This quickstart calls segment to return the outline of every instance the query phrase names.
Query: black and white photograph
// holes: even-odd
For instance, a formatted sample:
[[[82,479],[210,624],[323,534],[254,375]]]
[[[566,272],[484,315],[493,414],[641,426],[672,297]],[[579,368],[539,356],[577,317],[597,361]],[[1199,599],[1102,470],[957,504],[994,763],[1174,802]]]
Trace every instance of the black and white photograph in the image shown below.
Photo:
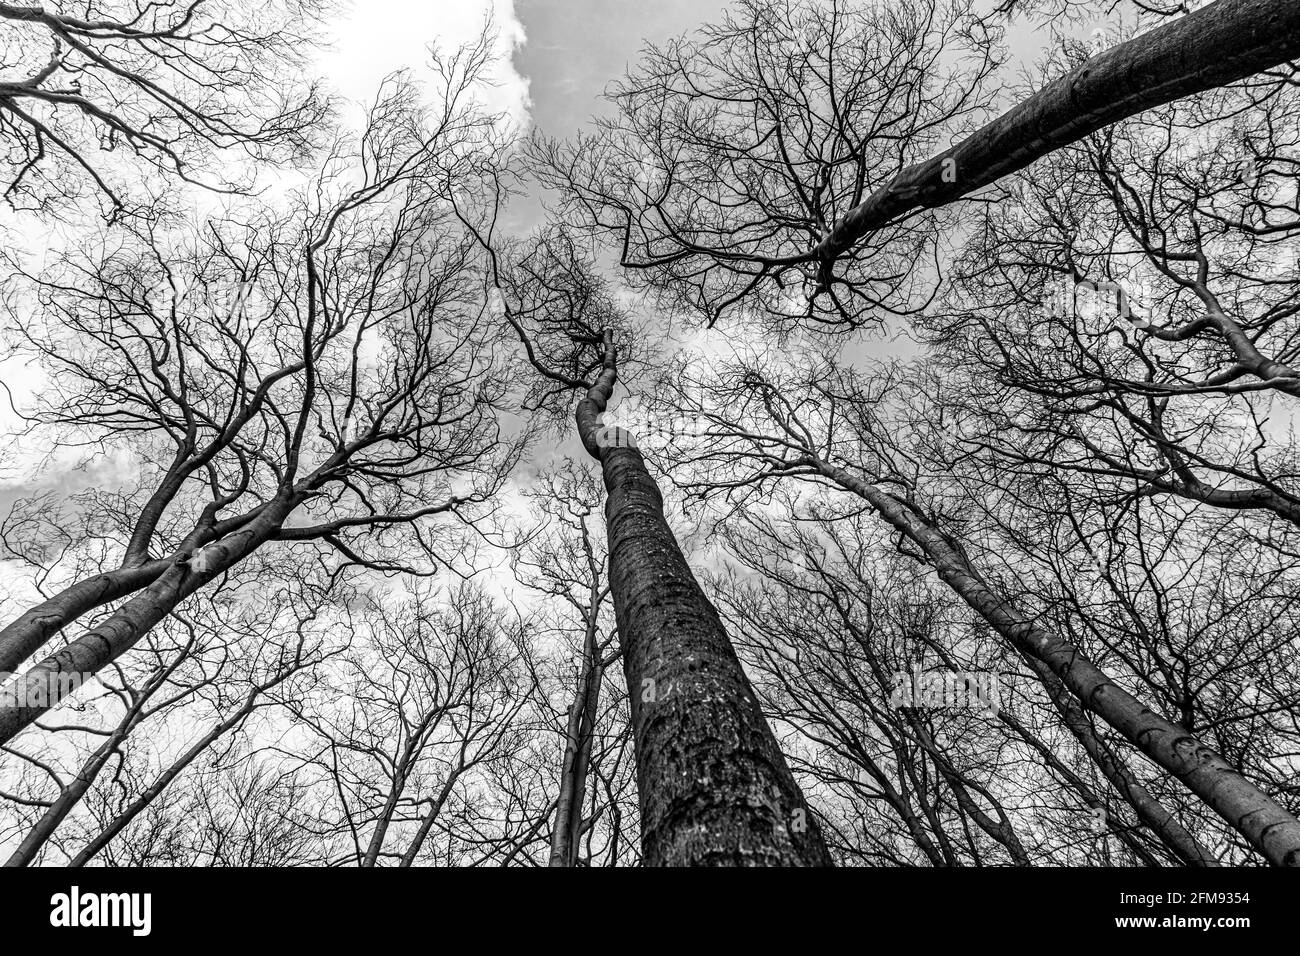
[[[1300,1],[1270,0],[0,0],[0,900],[6,926],[58,942],[228,943],[265,918],[264,944],[338,942],[389,908],[470,923],[468,894],[508,933],[623,902],[763,926],[916,923],[970,937],[969,912],[1007,941],[1073,925],[1093,939],[1243,941],[1284,929],[1288,887],[1267,870],[1300,866]],[[613,874],[585,885],[499,872],[526,868],[817,868],[799,884]]]

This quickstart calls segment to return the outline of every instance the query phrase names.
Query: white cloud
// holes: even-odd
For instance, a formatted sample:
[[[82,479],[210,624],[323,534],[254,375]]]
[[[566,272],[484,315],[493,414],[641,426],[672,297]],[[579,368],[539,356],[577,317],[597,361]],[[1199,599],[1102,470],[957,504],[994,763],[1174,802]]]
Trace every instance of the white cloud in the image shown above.
[[[514,10],[514,0],[355,0],[332,26],[332,48],[322,55],[319,66],[329,84],[350,103],[369,103],[383,78],[396,70],[410,69],[415,77],[428,83],[434,78],[428,68],[430,44],[446,52],[476,37],[489,17],[497,37],[497,61],[491,84],[480,94],[486,106],[507,115],[522,128],[528,121],[528,81],[517,72],[512,61],[513,54],[525,41],[524,29]]]

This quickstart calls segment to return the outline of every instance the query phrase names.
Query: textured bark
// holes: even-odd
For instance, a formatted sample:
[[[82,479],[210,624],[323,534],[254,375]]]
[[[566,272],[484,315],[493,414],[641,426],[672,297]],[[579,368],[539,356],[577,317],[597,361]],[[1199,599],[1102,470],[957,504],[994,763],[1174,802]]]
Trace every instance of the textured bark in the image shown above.
[[[627,432],[603,427],[599,421],[612,393],[617,374],[611,334],[605,333],[602,374],[577,409],[578,432],[587,451],[600,462],[607,491],[606,515],[611,588],[630,697],[645,865],[824,866],[831,864],[819,827],[787,765],[713,605],[700,589],[667,523],[660,492]]]
[[[842,218],[813,251],[813,256],[829,263],[869,233],[912,211],[946,205],[1106,126],[1156,106],[1225,85],[1300,57],[1300,4],[1293,0],[1220,0],[1093,57],[948,150],[924,162],[906,168]]]
[[[1106,676],[1077,646],[1037,625],[995,594],[953,544],[899,499],[837,467],[819,461],[815,464],[826,477],[863,498],[892,526],[920,547],[940,578],[1019,652],[1043,661],[1088,711],[1094,712],[1158,765],[1176,777],[1252,844],[1271,863],[1281,866],[1300,866],[1300,821],[1229,765],[1221,756],[1180,726],[1156,714]]]

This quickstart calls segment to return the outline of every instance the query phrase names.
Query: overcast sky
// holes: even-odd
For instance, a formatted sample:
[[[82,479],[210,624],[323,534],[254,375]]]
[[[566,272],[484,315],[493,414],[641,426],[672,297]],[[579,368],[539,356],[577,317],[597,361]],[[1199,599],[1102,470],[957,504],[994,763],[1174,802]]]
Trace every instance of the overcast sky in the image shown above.
[[[351,120],[355,123],[387,74],[407,68],[418,77],[431,78],[427,68],[430,43],[448,51],[474,38],[489,17],[498,38],[495,85],[483,94],[489,105],[511,117],[521,128],[538,128],[553,136],[566,137],[580,129],[596,114],[609,108],[600,94],[633,63],[646,43],[659,43],[712,21],[728,6],[727,0],[351,0],[328,29],[332,45],[318,58],[319,73],[336,92],[351,104]],[[0,509],[16,494],[27,494],[55,484],[67,491],[105,481],[103,473],[67,472],[57,466],[30,481],[13,474],[0,476]],[[0,360],[0,373],[20,404],[38,379],[26,363]],[[514,203],[507,224],[512,230],[528,229],[539,221],[540,208],[536,200]],[[1011,49],[1023,58],[1036,53],[1042,40],[1020,27],[1009,37]],[[0,424],[8,430],[17,423],[0,402]]]
[[[706,22],[726,7],[724,0],[364,0],[356,0],[333,27],[333,48],[321,58],[321,68],[328,81],[350,101],[365,102],[388,72],[407,67],[419,73],[425,68],[430,41],[448,50],[472,38],[490,16],[499,36],[500,63],[491,102],[520,121],[538,126],[551,135],[566,136],[580,128],[602,105],[599,98],[606,85],[635,61],[644,42],[660,42]]]

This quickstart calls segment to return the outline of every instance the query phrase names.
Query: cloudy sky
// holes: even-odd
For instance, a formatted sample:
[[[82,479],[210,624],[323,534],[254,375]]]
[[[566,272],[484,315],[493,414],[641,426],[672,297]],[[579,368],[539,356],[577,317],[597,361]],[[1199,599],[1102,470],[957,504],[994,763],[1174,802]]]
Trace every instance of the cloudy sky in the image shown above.
[[[491,106],[512,117],[520,128],[533,128],[564,138],[583,128],[593,116],[609,108],[600,94],[633,63],[646,43],[661,43],[716,19],[728,5],[728,0],[346,0],[328,31],[332,45],[319,57],[318,72],[351,107],[351,116],[358,121],[364,104],[372,100],[384,76],[403,68],[432,79],[427,68],[430,43],[448,51],[476,37],[489,18],[498,39],[498,59],[493,88],[483,94]],[[66,491],[104,482],[106,476],[86,470],[64,471],[61,461],[33,479],[14,481],[16,474],[0,476],[0,509],[18,494],[29,494],[57,484]],[[20,362],[0,360],[0,375],[20,406],[38,383],[37,371]],[[1021,28],[1008,37],[1012,51],[1027,60],[1040,50],[1042,40]],[[511,208],[511,226],[517,229],[535,225],[541,211],[537,203],[525,201]],[[0,396],[0,427],[10,432],[18,423]]]
[[[410,68],[419,72],[427,62],[426,47],[431,41],[448,50],[473,37],[490,16],[499,36],[499,63],[492,105],[553,135],[566,136],[580,128],[602,105],[599,98],[607,83],[633,62],[644,42],[660,42],[706,22],[726,7],[724,0],[363,0],[355,0],[333,28],[333,49],[322,58],[321,69],[331,84],[347,99],[360,103],[371,97],[381,78],[395,69]]]
[[[609,82],[623,73],[646,43],[659,43],[712,21],[728,6],[727,0],[354,0],[333,27],[334,47],[321,61],[322,71],[343,95],[357,102],[368,98],[386,73],[404,67],[420,70],[426,62],[426,46],[432,41],[448,49],[475,36],[485,17],[491,17],[499,34],[502,63],[498,73],[495,105],[555,136],[567,136],[581,128],[603,106],[599,96]],[[1023,56],[1037,51],[1042,41],[1023,24],[1015,26],[1008,37],[1010,48]]]

